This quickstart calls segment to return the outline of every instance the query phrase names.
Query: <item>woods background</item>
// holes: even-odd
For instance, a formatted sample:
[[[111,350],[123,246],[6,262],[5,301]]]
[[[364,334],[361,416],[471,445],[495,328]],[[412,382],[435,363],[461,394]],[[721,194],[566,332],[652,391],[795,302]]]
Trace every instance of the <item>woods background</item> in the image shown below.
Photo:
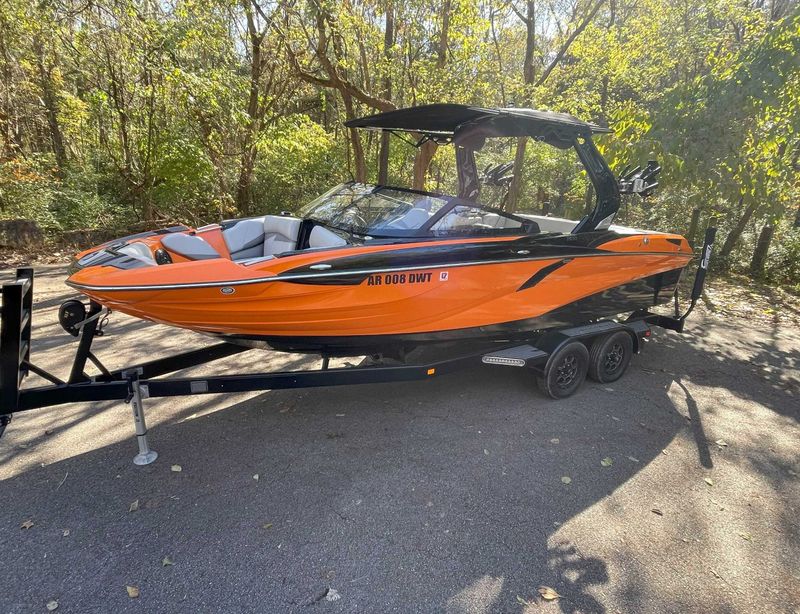
[[[353,179],[451,191],[456,179],[453,148],[413,148],[397,139],[343,129],[344,119],[428,102],[456,102],[492,106],[528,106],[566,112],[614,129],[597,141],[614,170],[655,157],[664,165],[660,189],[651,200],[626,199],[618,222],[687,233],[694,213],[699,230],[713,219],[722,228],[717,263],[732,271],[749,272],[800,291],[800,14],[795,0],[288,0],[284,2],[204,0],[0,0],[0,219],[31,218],[51,234],[73,228],[126,228],[137,221],[154,227],[172,221],[200,224],[226,217],[296,209],[339,181]],[[593,197],[572,153],[510,139],[480,153],[479,165],[516,160],[518,171],[504,207],[579,218]],[[760,235],[764,246],[772,233],[766,261],[751,260]],[[484,201],[501,198],[485,189]]]

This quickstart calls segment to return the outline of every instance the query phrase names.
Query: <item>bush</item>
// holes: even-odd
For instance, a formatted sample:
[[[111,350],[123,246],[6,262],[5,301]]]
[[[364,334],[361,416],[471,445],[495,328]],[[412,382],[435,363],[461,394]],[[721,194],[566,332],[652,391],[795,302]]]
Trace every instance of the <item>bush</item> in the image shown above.
[[[44,231],[51,232],[77,228],[113,227],[125,223],[125,210],[112,195],[108,196],[100,193],[103,175],[96,173],[90,168],[73,167],[67,170],[63,178],[59,177],[50,156],[35,158],[18,158],[0,163],[0,218],[5,219],[21,218],[35,220]]]
[[[324,128],[304,115],[295,115],[279,119],[275,126],[264,131],[258,143],[258,155],[253,186],[254,201],[256,205],[256,213],[277,213],[283,210],[294,211],[345,178],[345,164],[332,134],[325,132]]]
[[[57,181],[52,161],[49,157],[16,158],[0,163],[0,216],[4,219],[18,218],[35,220],[42,228],[48,230],[58,228],[59,224],[51,209],[57,186]]]
[[[800,228],[779,228],[775,238],[772,243],[765,269],[765,277],[771,282],[783,285],[796,293],[800,293]]]

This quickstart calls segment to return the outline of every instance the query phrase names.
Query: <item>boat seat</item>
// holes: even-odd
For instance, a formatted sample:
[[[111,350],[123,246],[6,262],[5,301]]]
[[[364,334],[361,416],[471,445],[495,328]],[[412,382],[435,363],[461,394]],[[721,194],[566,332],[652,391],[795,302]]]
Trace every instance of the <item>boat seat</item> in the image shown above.
[[[119,252],[151,265],[155,265],[156,261],[149,247],[145,244],[141,242],[133,242],[125,245],[117,250]]]
[[[162,245],[169,250],[191,260],[198,260],[220,258],[219,252],[201,237],[184,233],[171,233],[164,236],[161,240]]]
[[[266,257],[296,249],[301,223],[299,218],[287,216],[268,215],[261,217],[244,219],[237,222],[223,231],[223,237],[231,255],[231,260],[240,261]]]
[[[223,237],[232,259],[236,261],[263,257],[264,253],[263,249],[264,241],[264,217],[259,217],[240,220],[232,226],[223,231]]]
[[[296,249],[298,237],[302,221],[300,218],[285,216],[277,216],[269,215],[264,217],[264,233],[263,256],[278,254]]]
[[[309,248],[326,248],[343,246],[347,244],[346,240],[330,230],[324,227],[318,225],[313,227],[309,236]]]
[[[400,229],[415,229],[420,227],[429,220],[430,214],[426,209],[420,207],[416,207],[411,209],[401,217],[388,224],[389,227]]]
[[[496,228],[501,225],[501,220],[503,219],[500,215],[493,213],[484,214],[482,223],[487,226],[492,228]]]

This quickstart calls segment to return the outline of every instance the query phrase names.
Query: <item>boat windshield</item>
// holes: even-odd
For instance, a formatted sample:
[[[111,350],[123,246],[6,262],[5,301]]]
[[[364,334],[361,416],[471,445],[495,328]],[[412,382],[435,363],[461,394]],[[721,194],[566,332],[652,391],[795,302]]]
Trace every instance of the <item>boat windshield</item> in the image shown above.
[[[437,212],[450,203],[447,197],[395,188],[355,183],[338,185],[301,209],[300,214],[302,218],[311,218],[327,226],[352,233],[377,237],[406,236],[417,234]]]

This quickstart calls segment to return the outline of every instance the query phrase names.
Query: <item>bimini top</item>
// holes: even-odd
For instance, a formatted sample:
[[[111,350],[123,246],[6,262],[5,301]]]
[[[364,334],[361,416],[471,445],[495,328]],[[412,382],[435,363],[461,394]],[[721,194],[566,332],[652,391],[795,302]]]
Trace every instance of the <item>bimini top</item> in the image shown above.
[[[432,104],[386,112],[349,121],[344,124],[348,127],[397,132],[415,132],[437,142],[450,143],[476,150],[480,149],[486,137],[504,137],[529,136],[561,148],[571,147],[578,136],[588,138],[594,133],[607,133],[612,131],[594,124],[582,121],[567,114],[523,108],[486,108],[456,104]]]

